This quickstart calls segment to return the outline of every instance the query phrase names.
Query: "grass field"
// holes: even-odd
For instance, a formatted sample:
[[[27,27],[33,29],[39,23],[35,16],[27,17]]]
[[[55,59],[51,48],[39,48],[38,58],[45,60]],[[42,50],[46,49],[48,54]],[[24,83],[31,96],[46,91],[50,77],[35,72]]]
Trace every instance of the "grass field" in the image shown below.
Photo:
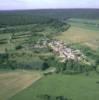
[[[17,93],[21,91],[29,86],[37,80],[41,78],[41,77],[40,73],[39,73],[35,71],[26,71],[22,70],[24,71],[18,70],[16,71],[0,71],[0,100],[7,100]]]
[[[62,35],[57,36],[57,39],[65,41],[67,43],[80,43],[85,44],[93,48],[98,48],[99,47],[97,42],[99,41],[99,29],[98,31],[96,30],[85,29],[79,26],[80,27],[73,25],[72,25],[69,30],[66,31],[61,34]]]
[[[64,96],[68,98],[71,98],[73,100],[99,100],[99,84],[95,83],[98,81],[99,81],[99,75],[98,75],[91,73],[90,72],[90,76],[80,75],[72,75],[74,76],[66,75],[56,74],[49,76],[47,76],[37,82],[21,92],[20,92],[14,96],[9,100],[44,100],[37,97],[40,95],[44,95],[45,94],[50,95],[54,97],[55,96]]]

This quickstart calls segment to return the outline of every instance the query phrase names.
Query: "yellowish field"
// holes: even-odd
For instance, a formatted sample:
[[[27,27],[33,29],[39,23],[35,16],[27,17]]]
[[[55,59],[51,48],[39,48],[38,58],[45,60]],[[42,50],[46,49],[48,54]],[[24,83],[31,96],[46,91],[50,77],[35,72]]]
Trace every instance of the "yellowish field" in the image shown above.
[[[74,26],[71,26],[70,29],[64,32],[60,35],[56,37],[57,39],[62,40],[65,42],[67,42],[71,43],[69,42],[74,43],[83,43],[89,46],[93,47],[93,45],[95,49],[97,46],[98,45],[93,44],[94,41],[99,40],[99,31],[98,31],[87,29],[82,28]]]
[[[31,84],[41,78],[41,74],[40,73],[31,71],[32,72],[28,71],[12,71],[14,72],[10,71],[12,72],[0,72],[0,100],[7,100],[14,95],[24,89],[31,85]]]

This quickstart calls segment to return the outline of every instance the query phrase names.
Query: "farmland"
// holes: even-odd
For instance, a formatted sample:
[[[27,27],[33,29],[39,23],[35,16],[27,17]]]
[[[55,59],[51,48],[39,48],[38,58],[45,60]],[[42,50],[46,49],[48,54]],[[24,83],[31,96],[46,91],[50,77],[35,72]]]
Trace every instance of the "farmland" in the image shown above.
[[[9,63],[11,64],[10,66],[7,62],[7,58],[6,57],[4,62],[1,61],[1,65],[0,68],[5,68],[2,66],[6,66],[8,68],[12,66],[13,66],[14,69],[16,69],[16,67],[20,69],[26,68],[29,69],[34,69],[39,68],[39,70],[42,66],[43,61],[39,58],[39,56],[45,54],[43,55],[49,54],[49,51],[45,48],[41,49],[41,50],[37,48],[34,48],[35,44],[36,44],[43,39],[44,40],[46,38],[50,38],[54,35],[59,33],[57,32],[60,32],[64,30],[68,27],[68,25],[59,21],[48,18],[46,23],[42,24],[38,24],[22,25],[18,25],[11,27],[13,26],[7,26],[7,28],[1,28],[0,33],[0,52],[2,56],[9,55]],[[59,22],[59,25],[55,24]],[[4,59],[1,57],[2,61]],[[44,18],[43,20],[45,20]]]
[[[75,43],[76,44],[77,43],[84,44],[89,46],[93,49],[98,49],[99,48],[98,44],[99,38],[98,37],[99,33],[99,29],[98,28],[94,29],[90,29],[92,28],[88,26],[85,28],[85,25],[81,26],[81,24],[78,24],[78,27],[77,24],[73,23],[72,25],[71,23],[71,28],[65,32],[64,31],[61,35],[57,36],[57,38],[66,42],[71,43]]]
[[[41,78],[41,76],[40,72],[32,71],[28,71],[22,70],[24,71],[19,70],[15,71],[12,72],[11,70],[7,70],[5,71],[0,71],[0,100],[7,100],[17,93],[21,91],[29,86],[37,80]]]
[[[57,75],[57,74],[45,77],[34,84],[28,88],[21,92],[17,94],[13,97],[12,98],[11,100],[22,100],[22,99],[26,100],[30,99],[28,100],[49,100],[47,99],[43,99],[45,98],[40,99],[39,97],[41,94],[41,98],[44,94],[45,95],[51,96],[52,99],[50,100],[56,100],[55,97],[58,96],[63,96],[71,100],[98,100],[99,96],[98,94],[99,92],[98,88],[99,86],[96,82],[99,80],[97,75],[92,72],[91,74],[90,72],[90,76],[86,77],[88,76],[82,75],[73,75],[75,76],[67,75]]]

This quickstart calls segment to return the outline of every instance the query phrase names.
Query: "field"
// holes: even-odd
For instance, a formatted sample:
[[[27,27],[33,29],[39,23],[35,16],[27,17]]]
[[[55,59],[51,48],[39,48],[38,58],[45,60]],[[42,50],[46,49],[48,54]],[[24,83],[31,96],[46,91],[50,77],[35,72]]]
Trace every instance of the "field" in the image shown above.
[[[11,100],[29,100],[27,99],[32,100],[51,100],[49,99],[42,99],[38,97],[41,95],[49,95],[53,97],[54,98],[56,96],[64,96],[68,98],[70,98],[70,100],[98,100],[99,98],[99,91],[98,87],[99,89],[99,84],[95,82],[99,81],[99,76],[95,74],[92,71],[89,76],[81,75],[72,75],[74,76],[66,75],[62,75],[60,74],[56,75],[56,74],[49,76],[47,76],[37,82],[21,92],[20,92],[10,99]],[[55,99],[50,99],[53,100],[57,100]]]
[[[32,71],[18,70],[16,71],[0,71],[0,100],[7,100],[17,93],[28,87],[36,81],[41,78],[41,76],[40,72]]]
[[[73,25],[69,28],[69,29],[61,34],[62,35],[57,36],[57,39],[65,41],[67,43],[76,43],[74,44],[78,43],[85,44],[89,46],[94,49],[97,49],[99,46],[98,47],[99,39],[99,30],[90,30],[88,27],[87,29],[79,26]]]

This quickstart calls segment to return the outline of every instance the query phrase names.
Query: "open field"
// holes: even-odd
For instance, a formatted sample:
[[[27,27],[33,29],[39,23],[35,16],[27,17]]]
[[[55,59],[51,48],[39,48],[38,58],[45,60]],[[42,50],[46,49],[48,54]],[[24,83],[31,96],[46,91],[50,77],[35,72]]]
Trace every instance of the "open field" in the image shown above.
[[[94,24],[99,24],[99,20],[98,19],[94,20],[96,19],[91,19],[85,18],[87,19],[83,18],[84,19],[78,18],[71,18],[67,21],[70,22],[75,22],[73,23],[77,22],[75,23],[87,24],[91,24],[89,23]]]
[[[39,72],[33,71],[28,71],[22,70],[24,71],[18,70],[16,71],[0,71],[0,100],[7,100],[17,93],[28,87],[33,83],[39,79],[41,78],[41,76]]]
[[[98,81],[99,81],[99,75],[91,73],[90,74],[89,76],[81,75],[72,75],[74,76],[66,75],[56,74],[49,76],[47,76],[37,82],[28,88],[19,93],[13,97],[12,98],[11,100],[29,100],[27,99],[32,100],[45,100],[47,99],[42,99],[37,96],[44,95],[49,95],[54,97],[57,96],[64,96],[68,98],[71,98],[71,100],[98,100],[99,98],[99,84],[95,83]],[[55,99],[50,99],[53,100],[57,100]]]
[[[79,27],[85,29],[94,31],[92,30],[96,31],[99,31],[99,25],[97,24],[92,25],[94,24],[87,24],[75,22],[69,22],[70,25],[73,26]]]
[[[67,20],[67,24],[68,22],[71,26],[72,25],[80,27],[87,29],[99,31],[99,28],[98,30],[99,26],[99,19],[95,20],[97,19],[87,19],[83,18],[85,19],[75,18],[71,18]]]
[[[98,43],[97,43],[99,40],[99,29],[98,31],[87,29],[82,28],[78,26],[73,25],[69,28],[70,29],[66,31],[61,34],[62,35],[57,36],[57,39],[62,40],[68,43],[80,43],[85,44],[93,48],[97,48],[98,47]],[[97,41],[96,43],[94,42]]]

